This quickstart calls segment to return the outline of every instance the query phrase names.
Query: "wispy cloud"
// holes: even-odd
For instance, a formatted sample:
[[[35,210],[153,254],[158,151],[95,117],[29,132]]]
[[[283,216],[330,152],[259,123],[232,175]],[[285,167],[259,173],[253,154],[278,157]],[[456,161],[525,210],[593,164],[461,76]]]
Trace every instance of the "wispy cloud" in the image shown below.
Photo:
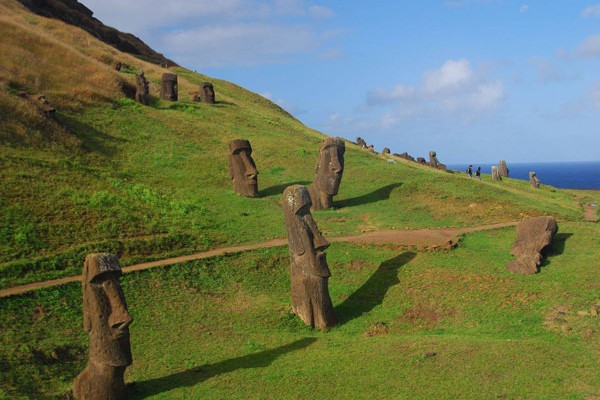
[[[539,82],[546,83],[562,81],[568,79],[566,73],[562,70],[554,65],[549,59],[542,57],[532,57],[528,60],[531,65],[535,66],[537,75],[537,79]]]
[[[596,4],[596,5],[589,6],[582,11],[582,15],[586,17],[600,17],[600,4]]]
[[[574,54],[577,56],[591,57],[595,57],[600,56],[600,34],[596,34],[588,37],[582,41],[582,43],[575,49]]]

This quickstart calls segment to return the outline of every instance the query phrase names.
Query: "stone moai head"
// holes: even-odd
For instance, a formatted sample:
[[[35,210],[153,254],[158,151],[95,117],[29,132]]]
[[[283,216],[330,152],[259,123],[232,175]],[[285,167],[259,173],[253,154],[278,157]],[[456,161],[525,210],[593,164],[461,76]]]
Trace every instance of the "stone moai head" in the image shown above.
[[[506,162],[505,160],[501,160],[499,164],[499,170],[500,176],[505,177],[509,177],[509,170],[507,167]]]
[[[492,180],[495,181],[500,181],[501,179],[501,178],[498,167],[496,166],[492,166],[491,168],[492,176]]]
[[[506,266],[512,272],[524,274],[533,274],[537,273],[544,260],[546,250],[551,246],[553,238],[558,230],[558,226],[555,218],[551,216],[542,216],[528,219],[520,222],[516,228],[516,239],[512,246],[510,254],[517,258]]]
[[[529,178],[531,186],[535,188],[539,188],[540,184],[540,180],[539,179],[534,171],[530,171],[532,172],[529,172]]]
[[[344,160],[345,146],[344,141],[340,138],[328,137],[321,142],[317,164],[315,170],[315,177],[313,183],[310,188],[310,193],[313,210],[317,210],[329,208],[333,205],[333,196],[338,194],[344,168]]]
[[[299,185],[292,185],[284,190],[283,199],[284,217],[288,239],[291,263],[291,285],[292,309],[307,325],[314,326],[320,329],[326,329],[335,325],[337,321],[329,294],[327,280],[331,275],[326,258],[325,249],[329,246],[329,242],[322,236],[310,212],[311,204],[311,198],[306,187]]]
[[[437,158],[437,155],[435,151],[430,151],[429,154],[429,165],[434,168],[446,171],[446,167],[444,163],[443,165]]]
[[[136,74],[136,87],[135,100],[140,103],[145,105],[149,105],[149,83],[144,76],[144,72],[140,70]]]
[[[199,96],[201,102],[209,104],[215,104],[215,94],[213,84],[209,82],[203,82],[200,86]]]
[[[161,98],[165,100],[172,101],[178,101],[178,84],[177,75],[173,73],[165,73],[162,75],[161,90]]]
[[[391,152],[389,148],[388,147],[384,147],[382,151],[382,154],[390,154]]]
[[[124,296],[119,281],[122,271],[116,256],[108,253],[88,254],[85,260],[82,279],[83,295],[83,317],[84,327],[89,335],[89,355],[87,367],[75,378],[73,390],[75,398],[96,400],[105,399],[126,399],[124,376],[125,368],[132,363],[129,329],[132,319],[128,311]]]
[[[258,187],[257,178],[258,172],[252,156],[252,148],[249,141],[244,139],[237,139],[229,142],[229,174],[233,182],[234,191],[241,195],[248,197],[256,197],[258,194]]]
[[[366,141],[360,137],[357,137],[356,140],[358,146],[362,148],[366,148],[367,146]]]

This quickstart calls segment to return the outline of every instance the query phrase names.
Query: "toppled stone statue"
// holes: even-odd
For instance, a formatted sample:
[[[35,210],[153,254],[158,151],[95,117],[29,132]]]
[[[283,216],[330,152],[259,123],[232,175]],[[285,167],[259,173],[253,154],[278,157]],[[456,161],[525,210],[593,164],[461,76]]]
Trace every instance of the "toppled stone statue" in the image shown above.
[[[213,84],[209,82],[204,82],[200,85],[199,100],[203,103],[212,104],[216,104],[215,98],[215,94]]]
[[[534,171],[530,171],[532,172],[529,172],[529,178],[531,186],[535,188],[539,188],[540,184],[540,180],[539,179]]]
[[[178,82],[177,75],[173,73],[165,73],[162,75],[161,90],[161,98],[165,100],[172,101],[178,101]]]
[[[427,164],[426,160],[424,159],[426,158],[421,157],[417,157],[416,162],[419,163],[423,164]]]
[[[149,105],[149,83],[144,76],[144,72],[140,70],[136,74],[136,86],[135,101],[145,105]]]
[[[284,216],[289,246],[291,265],[291,295],[293,312],[301,318],[305,324],[320,329],[327,329],[333,327],[337,322],[328,288],[328,279],[331,275],[326,259],[325,249],[329,246],[329,242],[322,236],[310,212],[311,202],[307,188],[300,185],[293,185],[286,188],[283,194]]]
[[[434,168],[446,171],[446,165],[439,162],[436,156],[436,152],[434,151],[430,151],[429,154],[429,165]]]
[[[505,177],[509,177],[509,170],[507,167],[505,160],[501,160],[499,164],[499,170],[500,176]]]
[[[517,258],[507,265],[507,269],[515,273],[528,274],[535,274],[542,263],[544,258],[543,254],[547,248],[551,245],[552,240],[558,229],[557,223],[554,217],[548,216],[527,219],[519,223],[516,228],[516,240],[512,247],[511,254]]]
[[[494,181],[498,181],[502,180],[500,175],[499,168],[496,166],[492,166],[491,168],[492,176],[492,180]]]
[[[249,141],[244,139],[237,139],[229,142],[229,154],[228,158],[229,166],[229,174],[233,182],[233,187],[234,191],[243,196],[250,197],[257,197],[258,193],[258,185],[257,178],[258,172],[254,161],[251,156],[252,152],[252,148]]]
[[[382,154],[390,154],[391,152],[389,148],[388,147],[384,147],[382,151]]]
[[[404,159],[409,161],[416,162],[416,160],[406,152],[405,152],[401,154],[394,153],[394,156]]]
[[[365,140],[360,137],[357,137],[356,140],[357,145],[362,148],[367,148],[367,144]]]
[[[108,253],[88,254],[85,260],[82,279],[83,295],[83,317],[84,327],[89,335],[89,357],[87,366],[76,378],[73,385],[73,393],[75,398],[79,400],[103,400],[112,399],[119,400],[127,398],[124,376],[125,368],[132,364],[129,329],[132,319],[128,311],[124,296],[119,281],[122,271],[116,256]]]
[[[336,138],[330,137],[323,140],[320,146],[319,154],[317,164],[315,170],[315,178],[309,190],[313,210],[318,210],[331,208],[333,204],[333,196],[338,194],[344,168],[344,164],[345,142],[340,138]]]

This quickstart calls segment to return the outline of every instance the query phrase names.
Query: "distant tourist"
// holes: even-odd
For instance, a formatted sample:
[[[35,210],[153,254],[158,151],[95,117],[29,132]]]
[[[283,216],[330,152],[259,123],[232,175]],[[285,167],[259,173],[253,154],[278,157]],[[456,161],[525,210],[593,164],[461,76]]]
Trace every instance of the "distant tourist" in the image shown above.
[[[472,169],[472,165],[469,165],[468,170],[467,168],[467,173],[470,179],[471,178],[472,180],[473,174]]]
[[[481,168],[480,165],[477,169],[476,174],[477,179],[480,181],[481,181]]]

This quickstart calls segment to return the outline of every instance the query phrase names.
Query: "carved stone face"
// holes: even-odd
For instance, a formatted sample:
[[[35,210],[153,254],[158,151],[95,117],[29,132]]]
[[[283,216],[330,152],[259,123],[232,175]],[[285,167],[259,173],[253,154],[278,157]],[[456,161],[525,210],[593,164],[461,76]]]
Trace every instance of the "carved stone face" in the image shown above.
[[[162,77],[161,92],[161,98],[165,100],[174,101],[178,101],[178,90],[177,75],[173,73],[164,73]]]
[[[202,103],[213,104],[215,103],[215,94],[213,84],[209,82],[205,82],[201,84],[200,96]]]
[[[331,274],[327,264],[325,250],[329,247],[329,243],[321,234],[314,220],[310,211],[311,201],[307,188],[300,185],[292,185],[284,190],[284,210],[287,233],[292,262],[303,270],[303,274],[321,277],[329,277]]]
[[[323,192],[330,196],[337,195],[341,181],[344,168],[344,161],[345,145],[343,140],[339,138],[327,138],[321,143],[318,162],[316,168],[314,185],[318,190]]]
[[[256,197],[258,194],[258,187],[257,178],[258,172],[255,163],[251,156],[252,149],[249,141],[242,139],[237,139],[229,143],[229,174],[233,181],[234,190],[241,195],[249,197]]]
[[[88,254],[84,263],[83,278],[84,328],[89,333],[90,339],[89,359],[101,364],[113,366],[129,366],[132,362],[132,358],[130,345],[129,326],[133,320],[128,311],[124,296],[119,282],[119,278],[122,272],[117,257],[109,253]]]

